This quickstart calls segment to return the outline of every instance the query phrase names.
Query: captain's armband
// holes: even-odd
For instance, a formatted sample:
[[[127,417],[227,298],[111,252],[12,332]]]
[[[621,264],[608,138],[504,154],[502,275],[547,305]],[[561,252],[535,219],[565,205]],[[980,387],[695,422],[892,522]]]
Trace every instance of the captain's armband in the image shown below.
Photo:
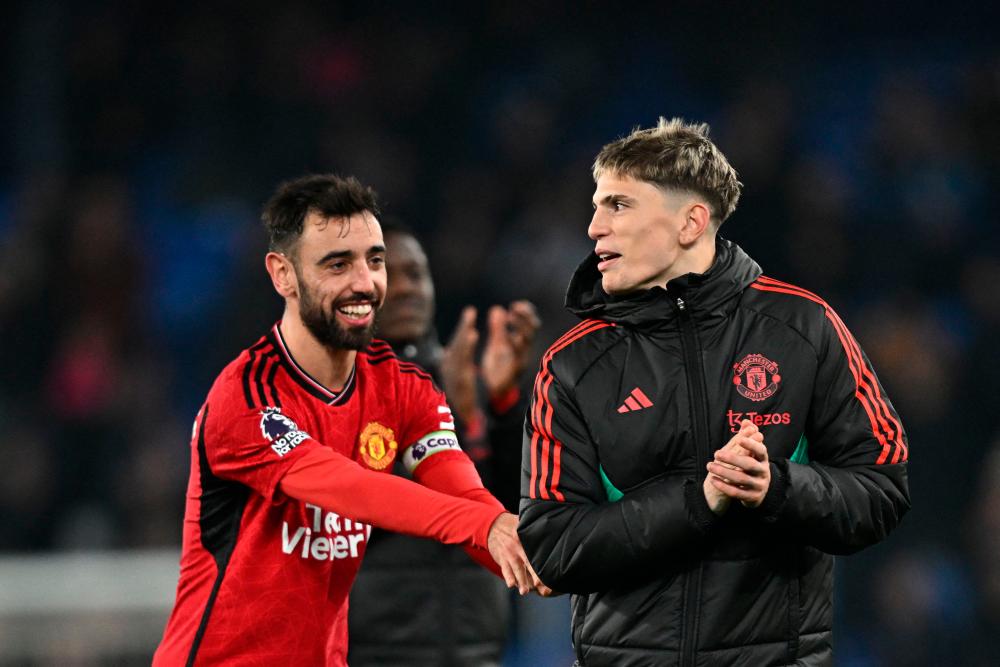
[[[450,430],[438,430],[426,435],[405,450],[402,460],[408,471],[412,474],[416,467],[426,459],[440,452],[451,450],[461,450],[456,433]]]

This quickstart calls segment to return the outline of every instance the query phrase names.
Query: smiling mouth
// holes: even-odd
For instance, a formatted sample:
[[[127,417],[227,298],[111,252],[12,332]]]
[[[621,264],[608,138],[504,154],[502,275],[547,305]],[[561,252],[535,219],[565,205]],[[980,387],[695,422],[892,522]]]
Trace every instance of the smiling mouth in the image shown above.
[[[366,303],[362,304],[348,304],[340,307],[336,310],[352,318],[362,318],[371,313],[373,309],[371,303]]]
[[[374,314],[374,305],[368,301],[364,303],[350,303],[339,306],[335,309],[339,316],[349,325],[356,326],[366,326],[373,320]]]

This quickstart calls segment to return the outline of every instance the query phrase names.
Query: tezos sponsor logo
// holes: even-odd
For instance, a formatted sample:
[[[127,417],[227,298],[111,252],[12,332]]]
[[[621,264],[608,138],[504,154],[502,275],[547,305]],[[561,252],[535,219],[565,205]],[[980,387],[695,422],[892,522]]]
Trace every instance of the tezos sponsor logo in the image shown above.
[[[272,443],[271,448],[279,456],[285,455],[310,436],[299,429],[295,422],[281,413],[281,407],[266,407],[261,414],[260,430],[263,436]]]
[[[742,396],[755,402],[767,399],[777,391],[782,378],[778,372],[778,364],[757,353],[747,355],[742,361],[733,364],[734,377],[733,382],[738,393]]]
[[[735,433],[739,432],[741,422],[745,419],[750,421],[755,425],[759,427],[773,425],[787,425],[791,423],[791,417],[789,412],[776,413],[738,412],[731,409],[727,413],[728,423],[731,432]]]

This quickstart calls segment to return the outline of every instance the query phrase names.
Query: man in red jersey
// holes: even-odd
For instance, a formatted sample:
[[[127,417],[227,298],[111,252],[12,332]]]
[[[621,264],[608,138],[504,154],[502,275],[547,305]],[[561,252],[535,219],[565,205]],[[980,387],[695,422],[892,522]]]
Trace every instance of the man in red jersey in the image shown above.
[[[283,184],[265,207],[263,219],[271,241],[265,264],[276,290],[287,302],[282,320],[220,373],[195,421],[177,599],[153,665],[346,665],[347,644],[347,599],[372,526],[465,546],[471,555],[523,592],[542,586],[528,563],[515,532],[517,521],[483,486],[470,460],[458,446],[452,414],[444,395],[421,367],[397,359],[388,344],[372,340],[374,318],[386,292],[385,251],[374,192],[351,178],[309,176]],[[388,474],[398,457],[419,484]]]

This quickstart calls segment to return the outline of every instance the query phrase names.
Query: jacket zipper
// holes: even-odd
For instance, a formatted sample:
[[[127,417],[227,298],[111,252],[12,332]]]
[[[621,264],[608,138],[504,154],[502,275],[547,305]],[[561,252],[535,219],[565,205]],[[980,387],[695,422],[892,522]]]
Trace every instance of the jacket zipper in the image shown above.
[[[696,473],[701,470],[701,466],[709,461],[711,457],[707,425],[706,391],[704,383],[704,370],[700,356],[696,325],[683,299],[678,297],[676,303],[678,310],[684,361],[692,389],[693,429],[696,448]],[[696,571],[689,573],[685,594],[682,622],[681,651],[681,666],[686,667],[695,665],[699,615],[698,608],[700,602],[703,573],[703,564],[699,563]]]

